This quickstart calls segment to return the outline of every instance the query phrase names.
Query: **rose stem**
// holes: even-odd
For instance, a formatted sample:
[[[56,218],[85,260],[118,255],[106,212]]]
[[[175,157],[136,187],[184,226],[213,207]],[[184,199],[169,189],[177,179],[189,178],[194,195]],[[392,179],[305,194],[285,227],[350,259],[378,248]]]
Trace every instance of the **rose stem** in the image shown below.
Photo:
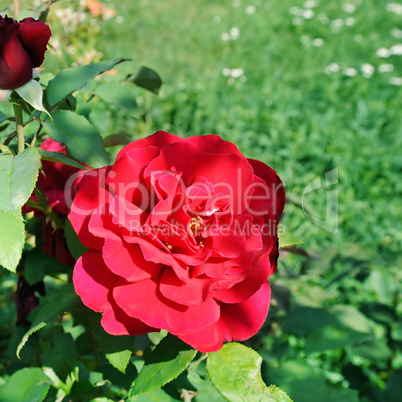
[[[15,117],[17,135],[18,145],[18,153],[19,153],[23,152],[25,144],[24,143],[25,139],[24,138],[24,132],[23,119],[22,106],[14,103],[13,105]]]
[[[15,17],[18,17],[19,11],[19,1],[17,0],[13,0],[14,4],[14,13]]]

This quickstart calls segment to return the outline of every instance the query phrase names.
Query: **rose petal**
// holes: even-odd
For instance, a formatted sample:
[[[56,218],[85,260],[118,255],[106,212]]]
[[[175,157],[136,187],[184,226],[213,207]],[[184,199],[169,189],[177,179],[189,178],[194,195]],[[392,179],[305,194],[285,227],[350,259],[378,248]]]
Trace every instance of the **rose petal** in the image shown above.
[[[102,256],[106,264],[112,272],[124,278],[130,282],[136,282],[158,276],[163,266],[160,264],[155,264],[144,259],[141,249],[137,244],[129,244],[120,239],[112,238],[106,238],[102,251]]]
[[[116,162],[112,167],[108,174],[106,181],[109,191],[124,198],[128,201],[133,203],[142,210],[147,210],[152,203],[152,198],[147,187],[143,184],[143,172],[148,164],[159,154],[160,149],[154,146],[149,146],[139,149],[133,149],[124,153]]]
[[[161,148],[169,144],[185,141],[180,137],[163,131],[159,131],[154,134],[145,138],[137,140],[129,144],[122,149],[118,154],[116,160],[120,159],[124,154],[134,149],[140,149],[144,148],[148,146],[153,146]]]
[[[159,283],[159,289],[163,296],[177,303],[189,306],[196,305],[200,305],[211,298],[214,290],[214,283],[218,281],[214,279],[204,278],[190,278],[186,283],[179,280],[174,272],[170,269],[165,269]]]
[[[220,319],[217,322],[198,331],[188,334],[178,336],[183,341],[188,344],[195,349],[203,353],[214,352],[220,350],[223,346],[224,337]]]
[[[39,67],[43,62],[47,44],[51,36],[51,31],[48,25],[47,25],[42,21],[31,18],[25,18],[20,22],[19,31],[19,39],[31,58],[33,67]]]
[[[80,240],[85,246],[100,250],[103,245],[103,240],[96,237],[88,231],[88,226],[91,214],[101,205],[102,205],[112,202],[112,196],[105,188],[105,178],[111,167],[103,167],[105,168],[96,169],[86,172],[81,181],[77,187],[77,191],[70,209],[69,219]]]
[[[243,303],[232,305],[221,304],[222,308],[221,318],[213,324],[196,332],[179,336],[179,338],[194,348],[204,353],[213,352],[217,351],[222,348],[224,340],[230,341],[234,340],[238,341],[245,340],[256,334],[265,321],[268,311],[270,299],[270,287],[268,282],[260,288],[257,293]]]
[[[254,183],[253,176],[253,172],[251,167],[247,160],[234,154],[203,154],[192,159],[188,166],[185,176],[185,182],[189,185],[195,185],[194,179],[198,176],[205,176],[215,187],[215,192],[224,194],[230,197],[232,207],[234,215],[240,215],[244,210],[246,206],[246,201],[244,195],[247,191],[247,188]]]
[[[265,321],[267,316],[270,303],[271,288],[267,280],[260,288],[260,289],[244,302],[236,304],[221,304],[221,316],[220,320],[226,340],[230,341],[232,340],[241,341],[249,338],[257,333]]]
[[[188,270],[185,264],[180,261],[177,261],[172,255],[168,249],[164,250],[156,246],[154,242],[144,237],[136,236],[124,236],[124,239],[129,243],[135,243],[139,245],[144,256],[145,260],[159,264],[166,265],[172,267],[176,274],[179,279],[186,282],[188,280],[189,276]]]
[[[164,297],[160,292],[156,280],[152,279],[134,283],[128,283],[123,280],[119,280],[118,286],[114,288],[113,295],[118,305],[129,315],[139,319],[152,327],[165,329],[175,335],[197,331],[202,328],[210,325],[218,320],[220,308],[218,304],[212,299],[198,306],[186,306],[178,304]]]
[[[89,249],[77,260],[73,273],[73,281],[76,293],[80,296],[84,304],[88,307],[97,312],[104,312],[110,305],[108,298],[109,291],[113,288],[118,278],[118,277],[108,269],[103,260],[101,252],[95,250]]]
[[[224,140],[216,135],[206,135],[204,136],[196,136],[187,138],[186,141],[194,145],[198,149],[200,153],[217,153],[221,154],[226,153],[235,154],[244,159],[246,158],[242,154],[234,144]]]
[[[257,160],[249,159],[248,160],[254,171],[254,174],[260,178],[266,183],[266,187],[259,185],[256,188],[254,192],[254,201],[252,195],[250,202],[250,211],[257,211],[267,209],[264,205],[264,197],[273,197],[269,200],[267,199],[266,203],[270,205],[269,210],[278,221],[284,209],[285,203],[285,190],[282,182],[274,170],[262,162]],[[258,196],[262,198],[257,199]]]
[[[105,331],[112,335],[128,335],[135,336],[151,332],[156,332],[160,330],[153,328],[145,324],[141,321],[135,318],[128,316],[115,302],[112,297],[109,297],[109,301],[110,305],[104,312],[101,320],[101,324]]]
[[[268,253],[265,253],[259,257],[254,261],[246,278],[241,282],[228,289],[217,290],[214,294],[215,299],[223,302],[233,304],[243,302],[259,289],[262,284],[265,283],[272,272],[272,266],[269,260]]]
[[[131,233],[136,233],[142,231],[142,227],[148,217],[147,213],[135,205],[123,198],[118,195],[116,195],[111,202],[109,210],[112,215],[112,219],[113,223],[121,228],[125,228]]]
[[[32,79],[32,62],[26,50],[22,45],[18,37],[19,25],[17,24],[1,23],[0,26],[0,89],[16,89]]]

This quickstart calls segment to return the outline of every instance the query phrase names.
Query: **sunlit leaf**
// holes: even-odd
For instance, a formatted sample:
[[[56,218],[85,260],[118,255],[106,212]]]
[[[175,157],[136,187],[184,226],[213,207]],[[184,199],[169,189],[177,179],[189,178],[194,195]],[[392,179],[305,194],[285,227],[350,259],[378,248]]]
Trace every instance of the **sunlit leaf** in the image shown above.
[[[281,390],[274,386],[267,387],[261,377],[261,371],[262,357],[252,349],[237,343],[228,343],[220,350],[213,353],[209,353],[207,363],[207,369],[208,375],[212,383],[215,387],[227,400],[235,402],[261,401],[274,402],[288,402],[292,400]]]
[[[54,106],[75,91],[83,87],[86,83],[100,74],[111,69],[116,65],[127,60],[122,58],[111,61],[105,61],[84,66],[74,67],[62,70],[56,75],[56,77],[49,82],[47,92],[47,99],[50,106]]]

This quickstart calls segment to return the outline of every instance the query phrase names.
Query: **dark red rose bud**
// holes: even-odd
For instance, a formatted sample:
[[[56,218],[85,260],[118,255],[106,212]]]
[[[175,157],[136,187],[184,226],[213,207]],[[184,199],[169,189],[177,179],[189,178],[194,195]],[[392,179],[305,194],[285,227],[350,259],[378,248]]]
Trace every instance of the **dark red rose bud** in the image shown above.
[[[31,18],[27,18],[19,22],[6,16],[4,17],[0,16],[0,89],[16,89],[32,79],[32,69],[41,65],[44,59],[44,55],[46,47],[51,35],[50,28],[44,22]]]

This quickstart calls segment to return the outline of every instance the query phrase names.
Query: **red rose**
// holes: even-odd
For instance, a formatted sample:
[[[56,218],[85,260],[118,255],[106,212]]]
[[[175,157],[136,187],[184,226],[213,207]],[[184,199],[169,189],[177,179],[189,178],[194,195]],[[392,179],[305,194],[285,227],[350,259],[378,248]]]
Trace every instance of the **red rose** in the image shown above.
[[[33,68],[38,67],[43,63],[46,47],[51,35],[50,27],[41,21],[30,18],[25,18],[20,23],[12,18],[0,16],[0,89],[16,89],[32,79]]]
[[[69,206],[76,186],[83,173],[81,170],[74,167],[59,163],[42,160],[42,168],[39,174],[38,180],[38,184],[52,210],[64,221],[70,210]],[[70,255],[62,229],[55,226],[54,222],[42,212],[29,206],[24,206],[23,213],[35,211],[35,216],[41,218],[44,237],[44,242],[43,249],[44,253],[51,257],[57,257],[61,265],[74,265],[75,259]],[[48,151],[61,153],[67,155],[66,146],[49,138],[44,141],[40,148]],[[33,193],[29,200],[38,202],[37,196]]]
[[[114,165],[86,172],[78,186],[69,217],[82,243],[89,248],[76,263],[73,276],[75,290],[89,308],[103,313],[102,326],[109,333],[115,335],[135,335],[165,329],[200,351],[205,352],[220,350],[224,340],[247,340],[260,329],[266,318],[270,301],[270,287],[267,279],[275,271],[277,258],[277,224],[284,207],[285,195],[282,184],[275,171],[261,162],[245,158],[234,145],[215,136],[202,136],[185,139],[163,132],[158,132],[150,137],[133,142],[121,150]]]

